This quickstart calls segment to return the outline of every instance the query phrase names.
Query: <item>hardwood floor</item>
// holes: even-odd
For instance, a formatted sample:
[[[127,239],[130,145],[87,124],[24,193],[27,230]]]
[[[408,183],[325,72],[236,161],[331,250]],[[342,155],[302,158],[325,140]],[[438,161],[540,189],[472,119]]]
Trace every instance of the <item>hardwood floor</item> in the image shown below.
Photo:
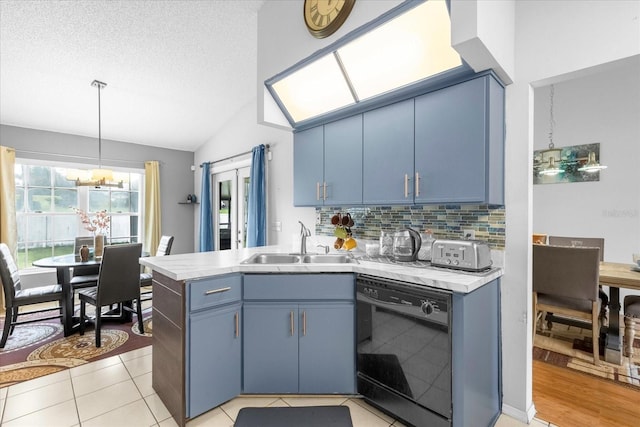
[[[533,360],[533,399],[537,412],[536,417],[561,427],[635,427],[640,426],[640,391],[617,384],[613,382],[539,361]]]

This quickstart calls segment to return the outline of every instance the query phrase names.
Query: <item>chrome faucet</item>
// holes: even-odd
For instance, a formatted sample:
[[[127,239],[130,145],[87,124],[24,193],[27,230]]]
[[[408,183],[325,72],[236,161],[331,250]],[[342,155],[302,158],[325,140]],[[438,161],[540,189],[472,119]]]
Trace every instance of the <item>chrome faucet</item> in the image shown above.
[[[300,221],[298,221],[301,226],[300,234],[301,238],[301,247],[300,254],[306,254],[306,238],[312,235],[309,229]]]

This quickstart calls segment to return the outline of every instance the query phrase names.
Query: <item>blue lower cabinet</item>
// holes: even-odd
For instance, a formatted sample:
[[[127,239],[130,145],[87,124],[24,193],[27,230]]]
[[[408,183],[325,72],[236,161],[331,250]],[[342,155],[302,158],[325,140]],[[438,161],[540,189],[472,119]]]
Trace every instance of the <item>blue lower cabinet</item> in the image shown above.
[[[299,329],[299,361],[299,393],[320,394],[340,393],[347,394],[356,393],[354,344],[355,337],[354,316],[354,305],[350,303],[336,303],[299,305],[299,313],[298,317],[301,325]]]
[[[316,303],[302,305],[294,304],[284,305],[276,303],[244,303],[244,393],[292,393],[329,394],[333,393],[348,394],[355,393],[354,308],[353,303]]]
[[[298,388],[298,367],[297,304],[284,304],[244,303],[244,393],[296,393]]]
[[[187,416],[192,418],[213,408],[241,393],[241,360],[242,352],[241,339],[241,327],[242,303],[232,305],[191,314],[189,319],[188,354],[188,401]]]

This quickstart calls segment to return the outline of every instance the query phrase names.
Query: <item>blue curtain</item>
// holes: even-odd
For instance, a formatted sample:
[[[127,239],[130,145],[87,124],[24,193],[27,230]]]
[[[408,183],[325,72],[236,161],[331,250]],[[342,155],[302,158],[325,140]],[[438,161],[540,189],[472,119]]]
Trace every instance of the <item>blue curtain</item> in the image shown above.
[[[211,198],[211,187],[210,164],[206,162],[202,164],[202,177],[200,211],[199,251],[202,252],[210,251],[214,250],[213,231],[213,216]]]
[[[247,247],[266,246],[266,189],[265,166],[265,145],[262,144],[253,148],[252,153],[252,161],[250,175],[250,183],[248,200]]]

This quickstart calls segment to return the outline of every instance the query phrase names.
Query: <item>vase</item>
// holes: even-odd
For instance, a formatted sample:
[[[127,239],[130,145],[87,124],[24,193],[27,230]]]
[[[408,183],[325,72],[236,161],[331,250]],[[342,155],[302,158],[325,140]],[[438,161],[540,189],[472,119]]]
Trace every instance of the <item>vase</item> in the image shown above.
[[[103,253],[105,236],[103,235],[95,235],[94,238],[94,256],[97,257],[102,257]]]
[[[79,251],[80,258],[81,262],[87,262],[89,259],[89,249],[87,245],[82,245]]]

